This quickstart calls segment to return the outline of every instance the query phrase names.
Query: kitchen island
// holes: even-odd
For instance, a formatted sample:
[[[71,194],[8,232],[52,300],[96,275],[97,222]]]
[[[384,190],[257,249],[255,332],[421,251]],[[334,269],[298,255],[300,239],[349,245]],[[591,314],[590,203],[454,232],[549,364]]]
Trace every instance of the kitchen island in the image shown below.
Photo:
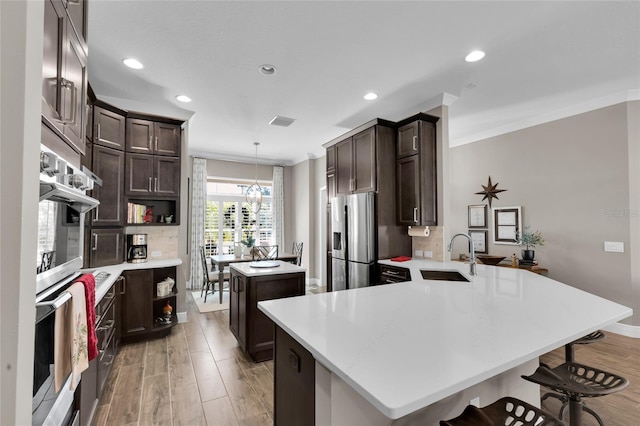
[[[632,315],[631,309],[526,270],[477,265],[477,275],[469,276],[469,265],[458,262],[412,261],[400,263],[381,261],[387,264],[409,268],[412,281],[344,291],[262,302],[258,306],[276,324],[275,397],[275,424],[285,424],[280,406],[287,394],[287,381],[278,378],[296,370],[311,376],[303,362],[307,354],[314,359],[314,388],[307,393],[314,403],[313,415],[316,424],[402,424],[417,420],[424,424],[437,424],[438,420],[457,416],[472,399],[479,398],[479,405],[484,406],[505,395],[511,395],[539,406],[539,388],[521,379],[519,375],[533,373],[539,356],[587,334]],[[459,271],[469,282],[423,280],[421,270]],[[289,345],[294,361],[278,359],[287,355],[279,352],[279,341]]]

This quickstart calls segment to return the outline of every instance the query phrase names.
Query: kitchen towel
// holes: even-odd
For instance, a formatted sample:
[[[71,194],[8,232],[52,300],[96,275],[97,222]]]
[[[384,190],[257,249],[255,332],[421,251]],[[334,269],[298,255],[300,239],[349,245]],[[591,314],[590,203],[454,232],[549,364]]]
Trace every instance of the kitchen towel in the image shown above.
[[[87,343],[88,361],[92,360],[98,356],[98,348],[97,343],[98,341],[95,326],[96,322],[95,303],[95,279],[93,274],[85,274],[77,279],[75,282],[79,282],[84,285],[84,289],[86,305],[87,331]]]
[[[389,260],[397,262],[402,262],[411,260],[411,257],[403,256],[397,256],[399,257],[394,257]]]
[[[81,372],[88,368],[87,345],[86,301],[84,293],[84,285],[80,283],[74,283],[67,290],[71,295],[71,299],[56,311],[55,324],[54,357],[54,363],[55,367],[54,376],[55,391],[58,392],[62,386],[70,371],[72,377],[70,389],[74,390],[79,382]]]

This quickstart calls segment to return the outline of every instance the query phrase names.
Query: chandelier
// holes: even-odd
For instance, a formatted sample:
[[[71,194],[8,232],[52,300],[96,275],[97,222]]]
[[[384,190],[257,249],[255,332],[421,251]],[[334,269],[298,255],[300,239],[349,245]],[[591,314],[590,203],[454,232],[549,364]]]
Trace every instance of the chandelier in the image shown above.
[[[256,214],[260,211],[262,202],[262,189],[257,180],[257,176],[258,160],[257,154],[259,142],[254,142],[255,148],[255,182],[247,189],[246,194],[246,199],[247,203],[249,203],[251,211]]]

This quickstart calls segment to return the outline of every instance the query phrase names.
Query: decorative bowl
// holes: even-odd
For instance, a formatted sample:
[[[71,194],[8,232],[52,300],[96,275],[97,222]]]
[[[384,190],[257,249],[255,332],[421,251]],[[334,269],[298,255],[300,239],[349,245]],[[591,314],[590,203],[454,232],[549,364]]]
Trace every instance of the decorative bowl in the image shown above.
[[[496,265],[506,258],[506,256],[485,255],[479,254],[475,257],[479,260],[484,264],[491,265]]]

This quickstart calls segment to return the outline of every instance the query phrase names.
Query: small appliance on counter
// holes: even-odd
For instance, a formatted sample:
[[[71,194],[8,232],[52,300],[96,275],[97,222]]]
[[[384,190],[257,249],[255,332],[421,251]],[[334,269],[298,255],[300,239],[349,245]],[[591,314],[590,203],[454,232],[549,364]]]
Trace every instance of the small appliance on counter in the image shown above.
[[[147,234],[127,234],[127,262],[132,263],[141,263],[147,261]]]

